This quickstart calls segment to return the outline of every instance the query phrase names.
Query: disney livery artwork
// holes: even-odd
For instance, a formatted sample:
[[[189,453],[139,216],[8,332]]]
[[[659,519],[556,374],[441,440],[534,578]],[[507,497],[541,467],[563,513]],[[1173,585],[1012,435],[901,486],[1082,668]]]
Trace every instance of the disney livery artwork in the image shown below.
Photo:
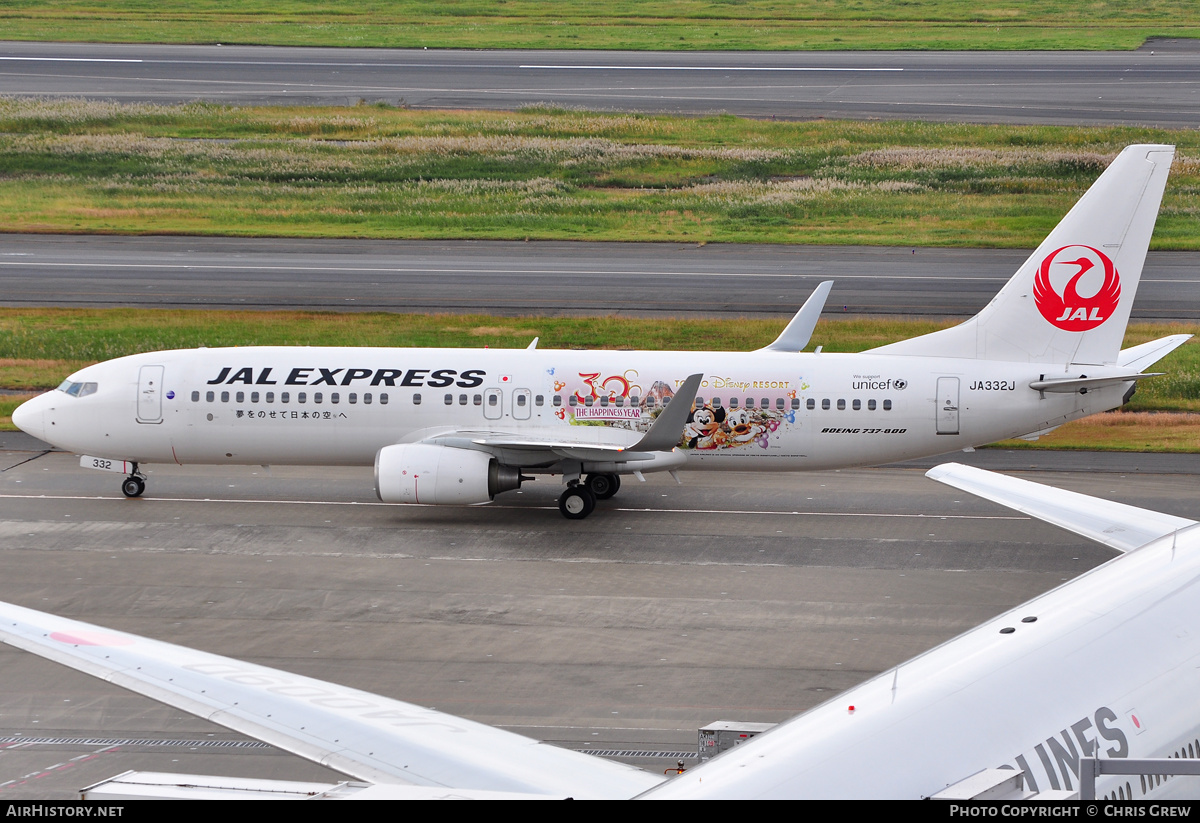
[[[684,470],[800,471],[888,463],[1021,436],[1035,437],[1065,422],[1122,405],[1153,364],[1189,338],[1179,334],[1124,350],[1120,349],[1173,155],[1171,146],[1141,145],[1122,152],[984,310],[959,326],[856,354],[805,352],[833,283],[821,283],[773,344],[754,352],[614,351],[544,350],[535,341],[525,350],[251,347],[153,352],[100,363],[75,372],[56,390],[34,398],[14,411],[13,422],[36,437],[81,455],[81,466],[123,473],[123,493],[140,497],[147,486],[141,466],[157,462],[245,465],[374,465],[376,494],[386,503],[481,504],[538,476],[561,479],[560,510],[567,518],[585,518],[627,478]]]

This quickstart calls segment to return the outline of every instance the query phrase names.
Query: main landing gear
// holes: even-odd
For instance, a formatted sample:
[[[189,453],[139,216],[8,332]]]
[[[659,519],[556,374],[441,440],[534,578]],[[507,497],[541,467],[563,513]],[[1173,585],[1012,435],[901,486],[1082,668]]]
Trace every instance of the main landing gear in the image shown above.
[[[137,463],[132,463],[132,473],[124,479],[122,483],[122,492],[128,498],[134,498],[139,497],[144,493],[146,484],[145,477],[139,472]]]
[[[587,477],[584,483],[571,483],[563,492],[558,501],[560,511],[565,518],[576,520],[584,519],[594,511],[597,500],[605,500],[614,496],[620,488],[620,477],[615,474],[592,474]]]

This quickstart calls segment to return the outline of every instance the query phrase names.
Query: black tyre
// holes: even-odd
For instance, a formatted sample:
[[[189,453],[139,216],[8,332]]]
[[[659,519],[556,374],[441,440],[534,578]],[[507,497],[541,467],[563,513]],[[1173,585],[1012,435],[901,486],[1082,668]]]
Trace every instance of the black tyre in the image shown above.
[[[145,492],[145,481],[138,477],[132,476],[125,478],[122,484],[122,491],[125,496],[129,498],[134,498],[139,497]]]
[[[619,475],[613,474],[593,474],[588,476],[586,483],[588,488],[595,496],[599,500],[606,500],[612,498],[619,490],[621,483]]]
[[[560,497],[558,502],[560,511],[564,517],[575,520],[584,519],[594,510],[596,503],[596,497],[586,486],[580,485],[567,488]]]

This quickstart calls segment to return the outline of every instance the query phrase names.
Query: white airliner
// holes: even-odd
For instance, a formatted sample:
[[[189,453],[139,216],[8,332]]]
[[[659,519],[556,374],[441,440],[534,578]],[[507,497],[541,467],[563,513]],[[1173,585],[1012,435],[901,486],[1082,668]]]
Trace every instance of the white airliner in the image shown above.
[[[480,504],[538,474],[560,475],[566,485],[558,506],[567,518],[582,518],[619,489],[621,475],[688,469],[795,471],[885,463],[1044,432],[1073,419],[1122,405],[1148,367],[1188,339],[1183,334],[1120,350],[1173,155],[1172,146],[1140,145],[1126,148],[980,314],[956,327],[857,354],[803,353],[832,284],[822,283],[773,344],[754,352],[565,351],[520,350],[255,347],[154,352],[93,365],[71,375],[57,390],[32,399],[12,414],[17,427],[58,447],[84,455],[81,466],[125,472],[124,493],[135,498],[146,488],[141,463],[374,465],[376,493],[385,503]]]
[[[1079,791],[1080,759],[1200,758],[1200,704],[1196,699],[1200,661],[1200,528],[1196,522],[953,464],[928,472],[936,479],[1043,519],[1124,552],[1111,561],[674,778],[654,774],[378,695],[0,603],[0,640],[283,748],[370,784],[352,795],[363,798],[395,797],[786,798],[1064,797]],[[1200,796],[1200,777],[1099,777],[1097,794],[1120,800]],[[1003,777],[1021,774],[1024,785],[995,788]]]

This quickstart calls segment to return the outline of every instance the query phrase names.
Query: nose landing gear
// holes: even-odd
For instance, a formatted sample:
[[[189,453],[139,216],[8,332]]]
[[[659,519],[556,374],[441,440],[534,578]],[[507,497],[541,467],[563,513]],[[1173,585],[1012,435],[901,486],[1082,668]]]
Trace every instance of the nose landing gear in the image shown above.
[[[137,463],[132,463],[132,473],[124,479],[122,483],[122,492],[128,498],[134,498],[139,497],[144,493],[146,484],[144,476],[139,472]]]

